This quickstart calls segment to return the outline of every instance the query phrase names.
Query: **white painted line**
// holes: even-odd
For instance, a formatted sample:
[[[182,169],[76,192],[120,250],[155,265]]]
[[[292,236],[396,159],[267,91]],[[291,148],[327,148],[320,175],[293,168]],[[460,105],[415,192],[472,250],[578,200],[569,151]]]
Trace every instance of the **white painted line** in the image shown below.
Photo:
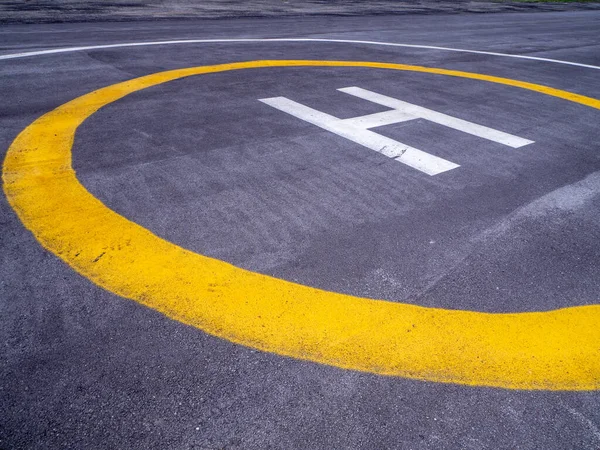
[[[366,129],[399,123],[406,121],[417,119],[418,117],[404,111],[394,110],[386,111],[353,118],[345,119],[344,122],[349,125]]]
[[[158,41],[150,41],[71,47],[67,47],[8,54],[0,55],[0,60],[9,60],[13,59],[73,52],[117,48],[165,45],[199,44],[210,43],[250,43],[273,42],[314,42],[368,45],[386,46],[457,52],[530,60],[566,65],[599,70],[600,66],[591,65],[568,61],[540,57],[494,52],[463,49],[436,46],[372,41],[316,38],[234,38],[230,39],[193,39]]]
[[[341,119],[306,106],[284,97],[267,98],[260,101],[279,110],[371,149],[430,175],[435,175],[459,167],[458,165],[369,130],[371,128],[408,121],[420,118],[514,148],[518,148],[535,142],[457,118],[406,102],[357,87],[348,87],[337,90],[354,96],[393,109],[388,111],[345,119]]]
[[[534,143],[533,141],[516,136],[494,129],[463,120],[419,106],[373,92],[357,87],[340,88],[339,91],[394,109],[409,116],[417,117],[476,136],[514,148],[517,148]]]
[[[361,145],[430,175],[435,175],[459,167],[459,165],[409,146],[397,141],[380,135],[365,128],[357,126],[356,118],[343,120],[311,108],[283,97],[267,98],[260,101],[275,108]]]

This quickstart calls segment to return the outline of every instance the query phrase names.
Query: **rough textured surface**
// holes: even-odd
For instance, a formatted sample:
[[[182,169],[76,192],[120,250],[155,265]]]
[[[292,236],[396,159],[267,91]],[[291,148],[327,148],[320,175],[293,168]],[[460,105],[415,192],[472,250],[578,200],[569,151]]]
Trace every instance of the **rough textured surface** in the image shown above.
[[[146,0],[142,1],[128,0],[97,1],[83,0],[7,0],[0,3],[0,23],[34,23],[141,20],[207,18],[256,17],[269,17],[319,15],[354,16],[360,15],[455,13],[465,12],[476,13],[519,11],[559,11],[583,9],[600,9],[600,4],[593,1],[577,2],[566,1],[562,2],[528,2],[508,0],[487,0],[482,1],[466,0],[341,0]]]
[[[495,312],[538,310],[596,302],[600,290],[598,176],[600,169],[598,112],[538,94],[466,80],[411,74],[398,75],[349,71],[267,71],[182,79],[111,105],[83,125],[74,145],[74,165],[83,184],[110,207],[170,240],[256,270],[334,290],[420,304]],[[529,392],[445,385],[363,374],[257,352],[207,335],[97,287],[42,249],[1,196],[0,204],[0,448],[265,449],[347,448],[352,449],[596,449],[600,447],[600,392]],[[75,97],[106,85],[157,71],[204,64],[268,58],[366,59],[464,70],[531,81],[599,98],[598,70],[506,58],[431,50],[325,43],[238,43],[109,49],[0,62],[0,148],[3,153],[18,132],[42,114]],[[0,30],[3,54],[56,46],[183,38],[297,36],[372,40],[448,46],[546,57],[600,65],[597,12],[566,13],[269,19],[143,23],[4,26]],[[388,127],[379,131],[457,160],[462,167],[442,178],[420,176],[402,165],[261,105],[257,98],[282,94],[330,113],[348,117],[373,111],[371,105],[334,91],[351,83],[534,139],[535,145],[515,151],[422,122]]]

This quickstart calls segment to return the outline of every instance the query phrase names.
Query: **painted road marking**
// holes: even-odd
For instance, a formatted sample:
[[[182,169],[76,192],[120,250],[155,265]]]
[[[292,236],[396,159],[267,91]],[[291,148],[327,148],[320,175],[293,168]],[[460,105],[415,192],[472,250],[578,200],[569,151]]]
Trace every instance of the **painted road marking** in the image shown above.
[[[283,97],[266,98],[259,101],[326,130],[334,133],[418,170],[433,176],[461,166],[369,130],[371,128],[413,120],[420,118],[514,148],[518,148],[535,142],[460,119],[406,102],[357,87],[340,88],[339,91],[391,108],[391,110],[347,119],[340,119]]]
[[[151,41],[83,46],[58,48],[0,55],[0,60],[5,60],[38,56],[93,50],[119,48],[147,46],[217,43],[234,43],[289,42],[332,43],[371,45],[444,51],[458,52],[503,57],[553,63],[600,70],[600,66],[547,58],[524,55],[519,55],[495,52],[452,48],[436,46],[373,41],[318,38],[233,38],[229,39],[187,39],[160,41]]]
[[[77,127],[99,109],[137,91],[189,76],[234,70],[276,67],[356,67],[416,72],[465,78],[530,90],[600,110],[600,100],[537,84],[468,72],[377,62],[270,60],[178,69],[144,76],[96,90],[73,100],[43,115],[20,133],[9,148],[3,166],[3,187],[9,202],[23,223],[43,246],[81,274],[103,288],[157,310],[169,317],[230,341],[273,353],[360,371],[425,380],[516,389],[600,390],[600,305],[579,306],[544,312],[498,314],[435,308],[362,298],[316,289],[244,270],[224,262],[188,251],[157,236],[106,207],[80,184],[71,165],[71,152]]]
[[[357,87],[350,87],[337,90],[402,112],[415,117],[424,119],[462,132],[476,136],[514,148],[518,148],[535,142],[525,139],[503,132],[467,121],[463,120],[419,106]]]
[[[361,117],[353,118],[348,121],[321,112],[283,97],[263,99],[259,101],[334,133],[361,145],[430,175],[435,175],[459,167],[458,165],[392,139],[368,130],[366,126],[361,126],[360,119],[364,119],[368,122],[372,121],[373,117]],[[417,119],[413,116],[408,118],[404,114],[400,117],[400,121]]]

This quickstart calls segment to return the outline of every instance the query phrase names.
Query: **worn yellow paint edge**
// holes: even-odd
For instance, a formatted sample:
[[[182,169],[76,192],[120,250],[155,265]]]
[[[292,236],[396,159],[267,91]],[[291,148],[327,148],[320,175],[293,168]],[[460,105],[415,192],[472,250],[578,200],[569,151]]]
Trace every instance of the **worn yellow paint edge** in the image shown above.
[[[24,224],[45,248],[58,256],[80,274],[113,293],[137,301],[174,319],[230,341],[274,353],[359,371],[424,380],[516,389],[579,390],[600,390],[600,305],[582,306],[546,312],[498,314],[440,309],[361,298],[315,289],[240,269],[227,263],[191,252],[164,240],[106,207],[79,183],[71,166],[71,150],[77,127],[97,110],[133,92],[187,76],[251,68],[302,66],[360,67],[412,71],[481,80],[530,90],[600,109],[599,100],[540,85],[486,75],[434,68],[373,62],[327,61],[294,61],[255,61],[172,70],[145,76],[103,88],[75,99],[42,116],[22,131],[9,148],[3,167],[4,190],[10,203]]]

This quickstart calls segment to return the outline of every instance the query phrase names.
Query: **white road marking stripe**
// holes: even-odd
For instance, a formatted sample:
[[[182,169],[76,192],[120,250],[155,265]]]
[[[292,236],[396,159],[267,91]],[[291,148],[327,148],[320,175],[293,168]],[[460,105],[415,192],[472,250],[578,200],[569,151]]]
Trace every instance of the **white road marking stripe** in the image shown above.
[[[230,39],[193,39],[137,42],[58,48],[34,51],[0,55],[0,60],[6,60],[29,57],[92,50],[130,47],[164,45],[195,44],[211,43],[280,42],[313,42],[336,43],[385,46],[411,48],[468,53],[502,57],[506,57],[567,65],[585,68],[600,70],[600,66],[579,63],[554,59],[540,57],[494,52],[463,49],[424,45],[371,41],[316,38],[234,38]]]
[[[516,136],[494,129],[490,128],[457,118],[403,101],[376,93],[357,87],[340,88],[339,91],[394,109],[411,116],[419,117],[438,124],[495,142],[514,148],[518,148],[535,142],[533,141]]]
[[[321,128],[339,135],[356,143],[394,159],[429,175],[435,175],[459,167],[459,165],[388,138],[366,129],[357,127],[350,119],[343,120],[293,101],[283,97],[267,98],[259,100],[264,103],[298,118],[320,127]]]
[[[418,117],[410,114],[404,111],[400,111],[393,109],[395,110],[386,111],[352,118],[344,119],[344,122],[349,125],[366,129],[374,128],[387,125],[399,123],[406,121],[417,119]]]

